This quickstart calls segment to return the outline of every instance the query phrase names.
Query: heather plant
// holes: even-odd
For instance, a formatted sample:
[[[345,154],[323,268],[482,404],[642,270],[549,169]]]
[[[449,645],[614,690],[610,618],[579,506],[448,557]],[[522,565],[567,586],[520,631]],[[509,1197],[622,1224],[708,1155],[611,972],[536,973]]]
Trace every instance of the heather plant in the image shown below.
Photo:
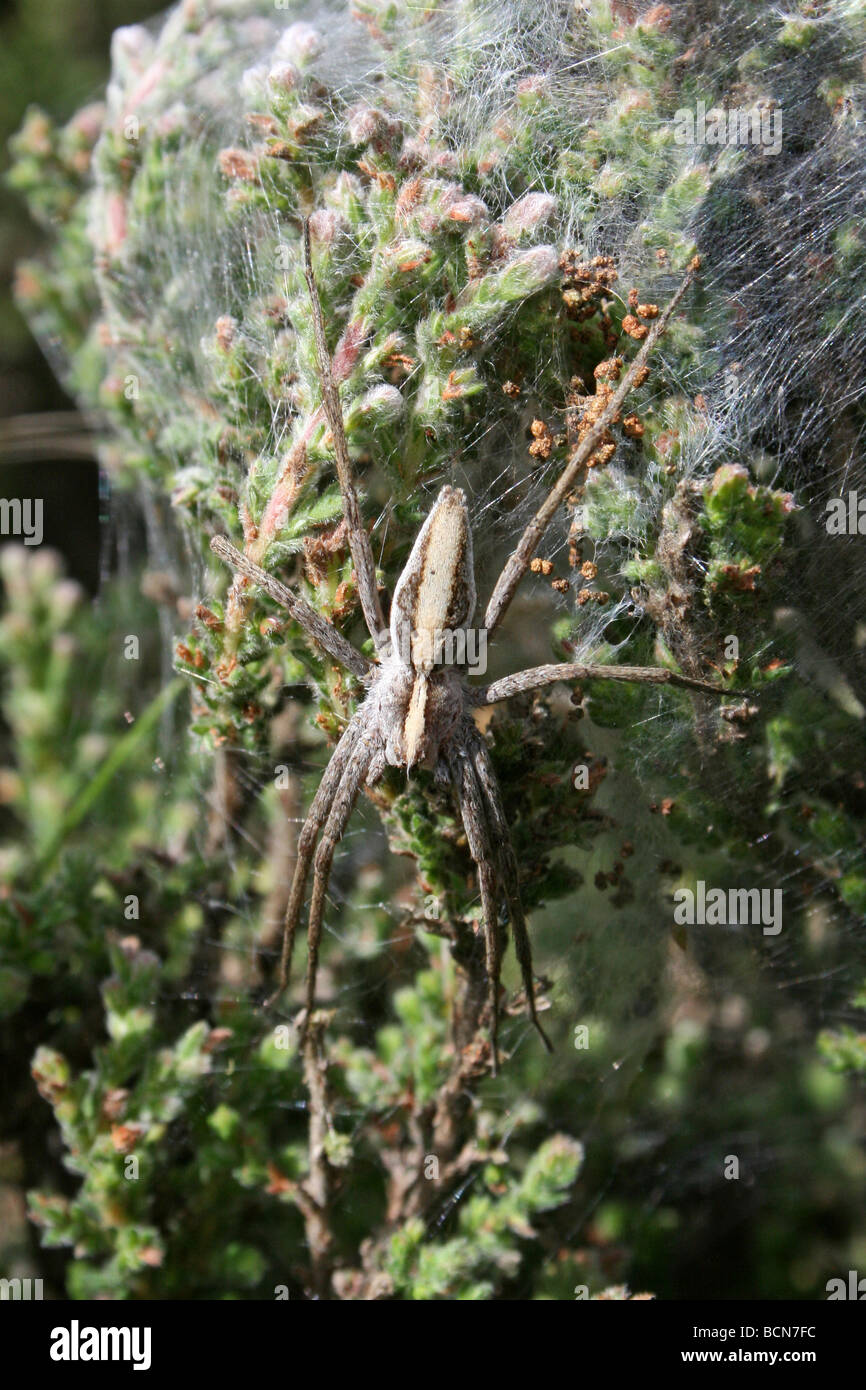
[[[815,1295],[862,1250],[862,1157],[856,1120],[863,1047],[863,536],[827,528],[828,502],[857,492],[865,362],[857,327],[862,291],[862,6],[801,4],[785,18],[747,0],[690,8],[621,4],[275,5],[186,0],[155,26],[117,32],[107,96],[59,129],[34,109],[15,138],[12,180],[51,239],[48,255],[19,267],[18,300],[102,439],[102,469],[145,516],[149,551],[139,590],[111,581],[94,611],[45,553],[6,551],[0,645],[8,751],[0,993],[26,1150],[31,1216],[74,1297],[572,1298],[707,1290],[747,1296]],[[689,265],[702,268],[623,410],[582,469],[515,602],[492,675],[550,659],[664,666],[722,687],[723,699],[605,681],[526,696],[497,708],[483,728],[505,797],[556,1056],[549,1063],[527,1026],[513,965],[507,967],[502,1073],[494,1079],[479,1017],[478,884],[455,804],[427,773],[387,776],[355,814],[332,884],[312,1049],[298,1047],[296,993],[267,1013],[299,826],[327,756],[362,693],[261,591],[231,585],[209,550],[221,533],[360,643],[359,601],[325,414],[300,243],[304,218],[382,594],[387,597],[441,483],[457,482],[469,496],[481,593],[594,422]],[[713,892],[783,892],[781,931],[719,917],[679,923],[674,903]],[[759,113],[746,140],[730,139],[730,110]],[[710,1273],[711,1228],[727,1233]],[[33,1083],[52,1109],[32,1114]]]

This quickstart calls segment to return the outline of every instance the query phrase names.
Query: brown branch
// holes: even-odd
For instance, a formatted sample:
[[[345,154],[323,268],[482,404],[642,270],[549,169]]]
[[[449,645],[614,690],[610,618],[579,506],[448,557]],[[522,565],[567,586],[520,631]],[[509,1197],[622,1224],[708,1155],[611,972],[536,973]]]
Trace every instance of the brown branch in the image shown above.
[[[311,1016],[307,1023],[303,1045],[304,1077],[309,1099],[308,1153],[309,1173],[303,1189],[310,1201],[298,1203],[303,1213],[310,1256],[312,1286],[318,1298],[329,1298],[331,1291],[333,1233],[331,1226],[330,1202],[331,1194],[331,1170],[327,1159],[326,1142],[332,1127],[327,1096],[327,1077],[328,1063],[321,1047],[322,1036],[331,1017],[326,1011],[318,1011]]]
[[[602,443],[609,427],[617,417],[629,392],[700,267],[699,259],[695,258],[677,291],[658,319],[629,367],[618,388],[594,425],[580,442],[566,468],[525,530],[517,546],[507,561],[496,584],[487,607],[484,626],[491,636],[503,618],[543,534],[558,508],[565,499],[583,466]]]
[[[333,439],[337,471],[361,606],[367,627],[378,649],[381,645],[386,627],[376,583],[374,562],[369,537],[362,520],[343,422],[338,385],[335,381],[332,363],[327,344],[320,300],[312,266],[309,223],[305,218],[303,226],[304,269],[311,300],[314,333],[319,365],[324,410]]]

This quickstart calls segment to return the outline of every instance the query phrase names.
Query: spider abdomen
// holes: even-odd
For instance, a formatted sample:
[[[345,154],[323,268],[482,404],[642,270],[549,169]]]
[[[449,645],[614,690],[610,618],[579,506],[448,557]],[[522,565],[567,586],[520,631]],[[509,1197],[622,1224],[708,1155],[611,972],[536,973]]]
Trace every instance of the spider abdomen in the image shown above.
[[[443,661],[443,650],[454,646],[449,640],[471,623],[476,601],[471,531],[465,497],[462,489],[446,486],[441,491],[417,538],[395,588],[390,620],[392,649],[407,666],[428,672]]]

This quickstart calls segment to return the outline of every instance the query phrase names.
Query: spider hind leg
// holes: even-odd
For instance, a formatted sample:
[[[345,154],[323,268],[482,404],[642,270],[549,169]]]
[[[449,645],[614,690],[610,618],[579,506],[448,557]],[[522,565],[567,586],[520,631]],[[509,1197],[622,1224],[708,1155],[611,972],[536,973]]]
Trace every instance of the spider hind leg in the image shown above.
[[[283,938],[277,989],[265,1002],[264,1007],[269,1008],[277,1002],[288,986],[295,935],[305,895],[306,884],[318,835],[327,820],[337,791],[364,728],[364,720],[358,713],[348,724],[327,765],[298,839],[295,867],[285,914]]]
[[[520,896],[517,865],[501,794],[488,749],[483,738],[473,726],[468,736],[473,768],[483,797],[489,812],[491,825],[497,846],[499,863],[514,940],[515,951],[520,969],[530,1017],[548,1052],[554,1052],[553,1047],[542,1026],[537,1013],[530,939]]]
[[[476,776],[465,740],[460,738],[448,749],[447,759],[471,853],[477,869],[481,897],[490,1024],[492,1074],[497,1076],[499,1067],[498,1047],[499,991],[501,963],[501,944],[498,907],[497,879],[489,826],[485,812],[484,798]]]
[[[354,809],[358,796],[380,747],[378,740],[367,730],[362,728],[343,770],[332,801],[313,862],[314,878],[308,921],[308,954],[305,999],[305,1013],[302,1033],[306,1032],[314,1007],[319,948],[322,930],[326,894],[335,851]]]

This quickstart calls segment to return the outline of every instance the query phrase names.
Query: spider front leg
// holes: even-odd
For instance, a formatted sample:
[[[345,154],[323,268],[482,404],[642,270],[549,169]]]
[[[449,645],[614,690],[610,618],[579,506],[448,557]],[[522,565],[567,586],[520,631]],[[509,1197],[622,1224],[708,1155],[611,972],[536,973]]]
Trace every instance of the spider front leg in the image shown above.
[[[475,707],[484,707],[515,695],[542,688],[560,681],[570,681],[590,679],[607,679],[627,682],[675,686],[711,695],[725,695],[729,693],[725,688],[709,682],[679,674],[664,667],[611,666],[576,663],[546,665],[528,669],[502,678],[485,687],[474,688],[471,701]]]
[[[320,648],[361,679],[367,679],[372,669],[372,663],[360,652],[325,618],[278,580],[235,548],[224,536],[216,535],[211,540],[211,550],[236,572],[236,584],[241,583],[240,576],[256,583],[300,625]]]

